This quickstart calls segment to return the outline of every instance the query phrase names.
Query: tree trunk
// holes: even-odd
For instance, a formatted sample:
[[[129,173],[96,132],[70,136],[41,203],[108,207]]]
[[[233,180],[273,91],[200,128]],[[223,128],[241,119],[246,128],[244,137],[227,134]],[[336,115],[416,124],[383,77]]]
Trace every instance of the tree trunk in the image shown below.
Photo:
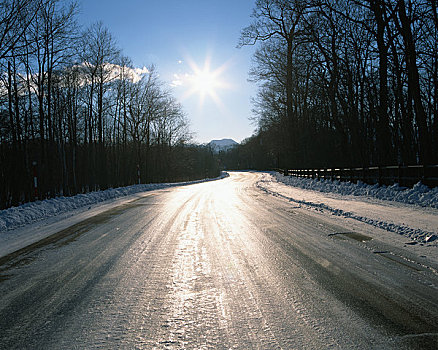
[[[416,123],[418,128],[419,150],[419,161],[423,164],[427,164],[431,161],[429,137],[426,115],[421,96],[421,90],[417,60],[417,54],[415,44],[412,33],[411,22],[406,13],[406,9],[404,0],[398,0],[398,11],[400,19],[403,39],[405,46],[408,74],[408,82],[410,91],[411,91],[414,104]]]
[[[378,118],[376,134],[377,138],[377,148],[379,163],[379,165],[387,165],[393,163],[393,149],[388,112],[388,46],[385,42],[385,31],[386,23],[384,3],[380,0],[371,0],[371,6],[376,22],[376,39],[378,48],[379,60],[379,99],[377,111]]]

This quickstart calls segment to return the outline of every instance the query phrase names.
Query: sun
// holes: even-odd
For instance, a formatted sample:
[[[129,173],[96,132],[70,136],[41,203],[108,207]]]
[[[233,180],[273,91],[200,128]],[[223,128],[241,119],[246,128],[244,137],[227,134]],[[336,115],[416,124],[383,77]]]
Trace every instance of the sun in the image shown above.
[[[230,88],[230,86],[223,80],[222,75],[227,68],[229,63],[226,63],[215,69],[211,69],[211,59],[208,55],[202,68],[196,64],[193,60],[189,59],[188,63],[191,69],[191,73],[186,76],[188,91],[184,94],[183,99],[187,98],[193,95],[199,95],[200,100],[199,101],[201,107],[207,97],[211,99],[218,105],[222,105],[218,91]]]
[[[202,96],[215,94],[215,88],[219,87],[220,83],[216,75],[208,70],[203,70],[201,71],[197,71],[195,75],[193,75],[191,80],[192,88]]]

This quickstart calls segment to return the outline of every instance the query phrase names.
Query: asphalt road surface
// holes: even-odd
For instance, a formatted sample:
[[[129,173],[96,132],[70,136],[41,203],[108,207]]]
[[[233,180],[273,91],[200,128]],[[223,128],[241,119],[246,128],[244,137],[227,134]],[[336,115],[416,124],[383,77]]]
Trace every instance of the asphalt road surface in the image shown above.
[[[366,230],[353,232],[339,224],[335,218],[316,214],[261,191],[255,186],[259,173],[231,173],[230,177],[222,180],[144,193],[133,201],[90,218],[33,245],[0,259],[0,349],[342,349],[438,349],[438,268],[421,261],[421,257],[409,256],[409,249],[402,250],[372,238]]]

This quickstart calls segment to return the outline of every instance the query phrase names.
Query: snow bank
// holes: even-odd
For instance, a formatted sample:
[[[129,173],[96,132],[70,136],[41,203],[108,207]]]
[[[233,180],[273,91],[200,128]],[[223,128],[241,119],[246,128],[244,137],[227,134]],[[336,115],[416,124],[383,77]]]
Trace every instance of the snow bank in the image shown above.
[[[327,193],[334,193],[342,195],[365,196],[385,200],[418,205],[424,207],[438,208],[438,187],[431,189],[419,182],[412,188],[401,187],[397,184],[390,186],[369,185],[359,181],[357,184],[349,182],[341,182],[337,180],[333,181],[326,179],[319,180],[306,178],[300,178],[292,176],[286,177],[278,173],[272,173],[276,180],[287,185],[300,188]]]
[[[413,188],[403,188],[397,185],[389,186],[368,185],[363,183],[356,184],[348,182],[291,177],[286,177],[279,173],[271,172],[265,174],[257,184],[258,188],[269,194],[283,198],[293,203],[322,212],[327,212],[333,215],[355,220],[407,237],[420,243],[425,243],[437,245],[438,241],[438,188],[431,189],[418,182]]]
[[[220,179],[229,176],[227,173],[223,172],[219,178],[177,183],[149,184],[143,184],[117,188],[83,194],[79,194],[71,197],[61,197],[28,203],[19,206],[6,209],[0,211],[0,231],[10,230],[51,217],[76,209],[92,205],[109,200],[142,192],[172,187],[192,184]]]

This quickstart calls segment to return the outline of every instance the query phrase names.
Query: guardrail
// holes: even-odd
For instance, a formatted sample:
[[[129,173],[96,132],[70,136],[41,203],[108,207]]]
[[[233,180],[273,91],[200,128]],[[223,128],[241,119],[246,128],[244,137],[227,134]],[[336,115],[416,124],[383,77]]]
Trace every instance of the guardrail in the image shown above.
[[[413,165],[411,166],[392,166],[372,167],[350,168],[330,168],[308,169],[273,169],[287,176],[292,176],[319,179],[325,179],[354,182],[361,181],[368,184],[379,184],[390,185],[397,183],[401,186],[410,187],[420,181],[424,184],[430,187],[434,187],[438,186],[438,165]]]

